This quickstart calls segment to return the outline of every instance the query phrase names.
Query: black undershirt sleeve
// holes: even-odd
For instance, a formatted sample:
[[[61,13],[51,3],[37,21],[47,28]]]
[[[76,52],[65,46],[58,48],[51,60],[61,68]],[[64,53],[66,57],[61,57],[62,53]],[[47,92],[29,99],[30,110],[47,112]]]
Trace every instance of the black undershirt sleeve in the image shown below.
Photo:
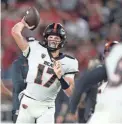
[[[104,65],[102,65],[92,70],[87,72],[88,73],[84,73],[86,74],[80,78],[77,83],[77,87],[76,85],[77,88],[75,88],[73,94],[71,98],[70,105],[70,107],[71,113],[75,114],[74,113],[76,112],[77,106],[79,103],[81,96],[84,92],[86,92],[91,88],[96,85],[100,82],[104,80],[108,80],[107,79],[106,69]]]

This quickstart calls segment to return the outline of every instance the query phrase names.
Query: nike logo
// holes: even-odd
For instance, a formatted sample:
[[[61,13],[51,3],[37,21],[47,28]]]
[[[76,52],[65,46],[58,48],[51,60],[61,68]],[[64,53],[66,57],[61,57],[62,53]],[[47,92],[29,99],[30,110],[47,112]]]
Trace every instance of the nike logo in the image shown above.
[[[52,107],[48,107],[48,109],[54,108]]]
[[[64,65],[66,64],[62,64],[60,65]]]

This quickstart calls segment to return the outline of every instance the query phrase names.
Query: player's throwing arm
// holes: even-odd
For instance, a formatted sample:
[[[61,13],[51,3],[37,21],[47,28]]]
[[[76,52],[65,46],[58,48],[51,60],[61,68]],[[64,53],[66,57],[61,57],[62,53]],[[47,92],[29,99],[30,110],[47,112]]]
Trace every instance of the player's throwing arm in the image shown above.
[[[17,44],[19,48],[23,51],[27,49],[29,45],[28,44],[28,43],[22,35],[21,33],[24,27],[26,27],[31,30],[33,30],[38,26],[40,19],[38,11],[37,12],[36,8],[32,7],[33,8],[29,8],[26,12],[25,15],[22,20],[15,25],[12,29],[11,33]]]

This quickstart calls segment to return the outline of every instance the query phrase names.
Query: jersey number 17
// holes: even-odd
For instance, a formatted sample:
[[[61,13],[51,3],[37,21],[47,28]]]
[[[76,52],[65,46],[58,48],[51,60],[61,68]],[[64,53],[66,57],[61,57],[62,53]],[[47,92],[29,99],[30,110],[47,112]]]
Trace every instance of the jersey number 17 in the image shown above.
[[[48,88],[53,84],[57,77],[54,72],[53,69],[48,67],[46,74],[47,73],[53,76],[51,76],[51,77],[43,86]],[[42,85],[43,75],[43,74],[45,67],[44,65],[39,64],[38,69],[37,76],[35,80],[35,83]]]

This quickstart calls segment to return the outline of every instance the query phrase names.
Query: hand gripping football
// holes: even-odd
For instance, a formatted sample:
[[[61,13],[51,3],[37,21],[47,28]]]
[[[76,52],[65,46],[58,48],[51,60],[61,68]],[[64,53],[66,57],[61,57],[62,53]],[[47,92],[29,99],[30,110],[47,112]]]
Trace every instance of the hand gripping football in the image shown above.
[[[38,25],[40,21],[40,17],[39,13],[35,7],[30,7],[25,13],[24,17],[24,21],[27,23],[30,28],[30,30],[34,30]]]

